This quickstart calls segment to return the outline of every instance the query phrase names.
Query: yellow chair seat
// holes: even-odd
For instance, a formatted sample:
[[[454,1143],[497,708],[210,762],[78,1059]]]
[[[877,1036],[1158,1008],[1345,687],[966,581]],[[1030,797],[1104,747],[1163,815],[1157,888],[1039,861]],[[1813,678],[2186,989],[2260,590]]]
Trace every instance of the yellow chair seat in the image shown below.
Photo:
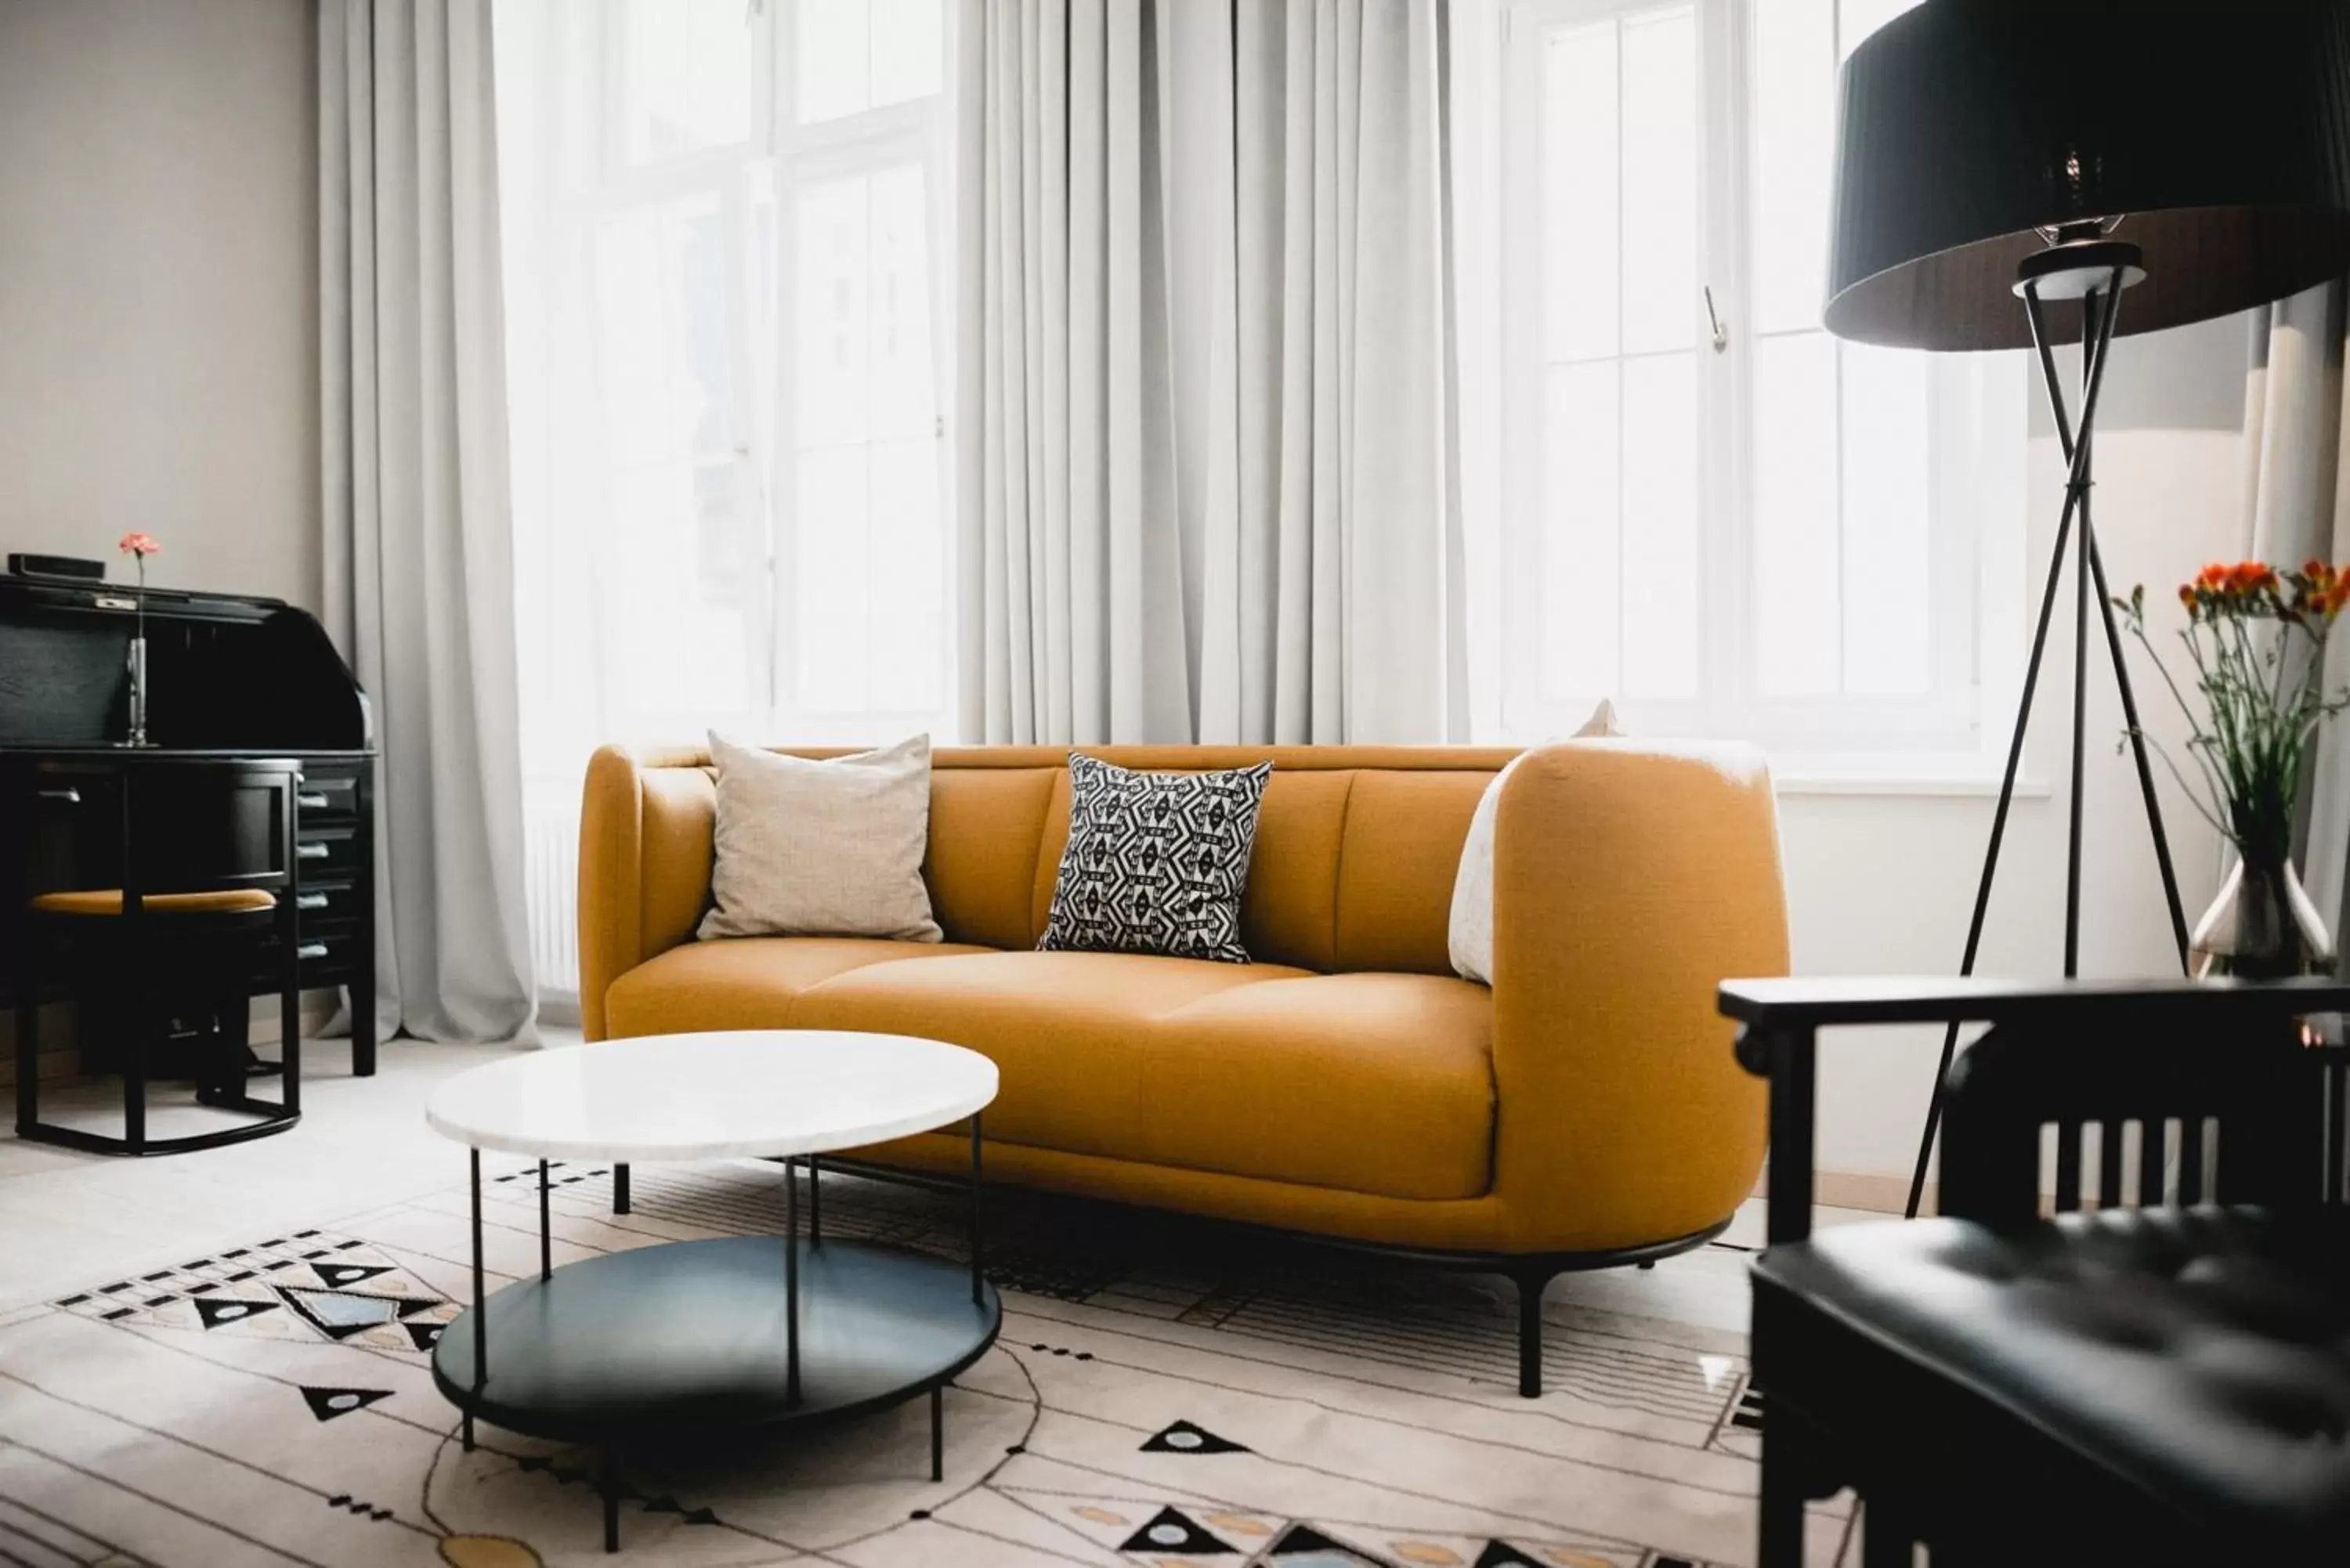
[[[276,909],[276,900],[271,893],[258,888],[234,888],[205,891],[145,894],[141,900],[142,912],[159,914],[221,914],[259,912]],[[116,917],[122,913],[124,898],[121,888],[60,891],[43,894],[32,898],[31,909],[43,913],[69,916]]]

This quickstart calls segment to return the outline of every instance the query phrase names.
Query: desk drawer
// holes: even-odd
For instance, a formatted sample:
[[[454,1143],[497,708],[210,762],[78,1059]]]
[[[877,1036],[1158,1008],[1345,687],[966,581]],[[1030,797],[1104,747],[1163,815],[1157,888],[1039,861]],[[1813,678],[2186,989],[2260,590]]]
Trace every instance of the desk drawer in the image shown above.
[[[306,829],[315,826],[343,825],[356,821],[358,815],[358,794],[359,775],[357,771],[331,772],[316,765],[307,770],[297,794],[299,825]]]
[[[307,988],[348,979],[361,964],[364,926],[355,919],[335,919],[314,929],[306,922],[298,937],[300,985]],[[257,991],[275,991],[278,985],[281,945],[274,936],[255,945],[254,983]]]
[[[304,819],[297,829],[296,853],[303,882],[347,876],[361,864],[365,846],[356,822],[338,826],[315,826]]]
[[[316,884],[306,878],[296,899],[300,929],[306,933],[340,920],[356,920],[364,914],[362,890],[348,880]]]

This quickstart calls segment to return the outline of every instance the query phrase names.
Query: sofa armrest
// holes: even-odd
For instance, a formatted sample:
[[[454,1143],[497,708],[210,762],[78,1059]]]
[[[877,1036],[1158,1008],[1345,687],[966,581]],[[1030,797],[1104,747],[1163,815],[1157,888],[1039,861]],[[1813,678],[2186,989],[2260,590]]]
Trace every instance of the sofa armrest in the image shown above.
[[[643,961],[642,940],[642,787],[636,758],[623,747],[605,745],[591,756],[584,782],[577,862],[577,940],[581,1022],[584,1037],[592,1042],[605,1037],[605,993],[611,981]]]
[[[1764,1090],[1733,1058],[1733,1026],[1716,1012],[1716,989],[1726,977],[1784,974],[1788,965],[1787,921],[1773,793],[1761,755],[1746,746],[1594,741],[1562,742],[1527,753],[1504,784],[1496,820],[1494,898],[1494,1067],[1498,1097],[1494,1184],[1513,1250],[1596,1251],[1678,1238],[1722,1221],[1752,1190],[1763,1156]]]

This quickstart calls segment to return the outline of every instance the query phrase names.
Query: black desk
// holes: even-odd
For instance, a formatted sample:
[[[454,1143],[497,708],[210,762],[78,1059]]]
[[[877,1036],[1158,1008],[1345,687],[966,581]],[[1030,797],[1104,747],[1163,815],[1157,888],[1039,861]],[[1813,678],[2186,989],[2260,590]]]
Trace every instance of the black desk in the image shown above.
[[[363,1076],[374,1072],[375,866],[373,816],[376,759],[368,701],[316,618],[276,599],[153,588],[146,594],[143,624],[148,648],[150,737],[157,743],[136,751],[117,744],[128,732],[128,648],[140,619],[134,593],[119,584],[72,585],[0,575],[0,888],[104,886],[102,847],[42,795],[43,779],[71,772],[98,788],[127,770],[215,759],[294,759],[302,768],[296,829],[302,882],[298,947],[303,987],[347,987],[353,1021],[353,1071]],[[19,909],[0,907],[0,990],[11,997]],[[276,992],[275,950],[257,961],[254,993]]]

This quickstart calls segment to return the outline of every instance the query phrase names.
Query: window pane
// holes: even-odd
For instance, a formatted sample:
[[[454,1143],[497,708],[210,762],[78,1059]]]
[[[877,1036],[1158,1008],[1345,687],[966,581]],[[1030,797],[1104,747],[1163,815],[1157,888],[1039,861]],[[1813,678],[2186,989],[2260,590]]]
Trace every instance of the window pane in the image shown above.
[[[704,711],[739,711],[752,705],[764,576],[753,519],[746,514],[734,435],[725,276],[725,231],[716,197],[701,195],[608,214],[596,227],[597,349],[605,485],[602,535],[591,546],[598,561],[628,565],[607,574],[600,606],[608,696],[615,714],[652,714],[674,711],[683,691]]]
[[[1633,697],[1689,698],[1698,695],[1700,642],[1698,408],[1694,355],[1683,353],[1627,360],[1623,368],[1622,692]]]
[[[872,550],[868,511],[868,452],[862,445],[802,452],[798,458],[795,516],[795,622],[799,707],[809,711],[852,712],[868,709]]]
[[[1553,29],[1545,38],[1543,117],[1544,306],[1548,359],[1555,361],[1614,354],[1618,347],[1618,75],[1617,26],[1612,22]]]
[[[1619,368],[1611,362],[1553,368],[1546,373],[1542,514],[1542,600],[1539,617],[1543,695],[1550,701],[1610,695],[1618,688],[1619,566]]]
[[[940,514],[940,445],[927,431],[920,438],[879,442],[870,448],[871,541],[876,579],[885,585],[874,601],[870,638],[870,705],[877,711],[927,712],[940,709],[942,698],[944,600],[943,540]]]
[[[624,0],[619,53],[621,84],[622,155],[629,165],[642,164],[674,154],[746,141],[750,138],[753,43],[749,8],[739,0]]]
[[[1754,234],[1758,328],[1765,333],[1816,327],[1824,300],[1832,174],[1835,66],[1835,0],[1757,0],[1754,23],[1755,57]]]
[[[797,119],[806,125],[936,94],[941,89],[944,22],[941,0],[798,0],[796,36]]]
[[[922,167],[910,163],[875,173],[870,182],[869,278],[870,429],[876,440],[896,437],[931,439],[936,432],[936,394],[932,377],[927,198]]]
[[[1841,344],[1844,370],[1844,686],[1848,692],[1922,693],[1930,686],[1929,556],[1928,369],[1920,353]]]
[[[796,0],[796,48],[797,119],[807,124],[860,112],[870,107],[869,0]]]
[[[1762,339],[1758,345],[1753,441],[1755,486],[1753,514],[1754,625],[1758,686],[1768,696],[1834,694],[1840,684],[1835,341],[1819,333]]]
[[[871,99],[875,108],[930,96],[941,90],[943,15],[941,0],[872,0],[870,16]]]
[[[906,163],[804,188],[797,196],[795,386],[797,397],[795,585],[798,703],[806,711],[917,712],[935,710],[941,698],[943,571],[936,393],[931,350],[927,190],[921,165]]]
[[[1689,347],[1693,343],[1697,304],[1698,192],[1700,176],[1697,26],[1693,12],[1679,9],[1627,19],[1621,36],[1623,285],[1622,335],[1627,353]]]
[[[865,440],[868,433],[869,349],[869,182],[860,177],[806,187],[797,199],[795,360],[797,445],[803,449]]]
[[[605,393],[605,437],[618,461],[675,459],[731,451],[723,224],[716,197],[700,195],[610,214],[598,225],[596,253],[601,381]]]

